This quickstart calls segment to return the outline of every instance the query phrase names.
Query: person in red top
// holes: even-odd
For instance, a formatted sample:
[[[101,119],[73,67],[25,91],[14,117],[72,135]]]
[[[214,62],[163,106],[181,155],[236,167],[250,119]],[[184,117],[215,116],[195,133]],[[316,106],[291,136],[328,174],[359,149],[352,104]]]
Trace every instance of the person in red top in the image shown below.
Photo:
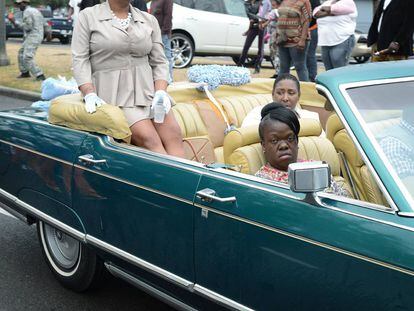
[[[158,21],[161,31],[165,54],[169,62],[169,83],[173,83],[173,57],[171,47],[172,23],[173,0],[151,0],[150,13],[155,16]]]

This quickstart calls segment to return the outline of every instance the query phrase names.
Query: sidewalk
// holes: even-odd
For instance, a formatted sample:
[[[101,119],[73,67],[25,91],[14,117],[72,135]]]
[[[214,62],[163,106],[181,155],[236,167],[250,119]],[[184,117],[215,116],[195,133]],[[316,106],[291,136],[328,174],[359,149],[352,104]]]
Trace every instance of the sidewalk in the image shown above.
[[[2,86],[0,86],[0,95],[6,96],[18,99],[30,101],[34,102],[35,101],[41,100],[41,95],[40,93],[23,90],[8,87]]]

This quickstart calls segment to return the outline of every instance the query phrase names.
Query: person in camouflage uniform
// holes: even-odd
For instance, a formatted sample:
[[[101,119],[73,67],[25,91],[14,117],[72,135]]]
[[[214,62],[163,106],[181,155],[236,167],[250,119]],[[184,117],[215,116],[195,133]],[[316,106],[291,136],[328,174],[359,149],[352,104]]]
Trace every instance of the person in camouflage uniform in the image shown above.
[[[45,77],[42,71],[36,64],[34,58],[38,47],[41,43],[44,37],[44,20],[40,11],[34,8],[29,5],[30,0],[15,0],[15,2],[23,13],[23,18],[21,23],[17,23],[14,19],[10,19],[11,22],[17,26],[23,29],[24,34],[22,47],[19,49],[18,56],[19,69],[21,73],[17,78],[27,78],[33,76],[38,80],[45,80]]]

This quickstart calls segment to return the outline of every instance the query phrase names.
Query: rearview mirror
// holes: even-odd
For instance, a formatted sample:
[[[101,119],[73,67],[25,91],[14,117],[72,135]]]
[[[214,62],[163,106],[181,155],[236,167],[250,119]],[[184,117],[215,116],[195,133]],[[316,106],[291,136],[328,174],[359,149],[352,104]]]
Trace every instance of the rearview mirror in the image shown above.
[[[288,170],[288,176],[290,189],[294,192],[309,193],[314,193],[325,189],[330,187],[331,181],[331,173],[330,168],[328,164],[320,161],[316,161],[314,162],[303,162],[293,163],[289,165]]]

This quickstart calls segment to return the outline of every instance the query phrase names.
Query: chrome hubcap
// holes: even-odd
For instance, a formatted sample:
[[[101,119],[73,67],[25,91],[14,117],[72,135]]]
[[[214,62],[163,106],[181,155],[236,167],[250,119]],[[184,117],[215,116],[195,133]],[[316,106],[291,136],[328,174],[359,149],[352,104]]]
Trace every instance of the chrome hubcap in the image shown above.
[[[188,65],[191,60],[193,52],[192,49],[191,43],[184,39],[179,37],[174,37],[171,42],[174,67],[177,68],[183,68]]]
[[[64,233],[44,223],[44,229],[45,239],[49,247],[50,252],[54,259],[58,265],[65,269],[70,269],[74,267],[77,263],[79,258],[80,250],[80,242]]]

